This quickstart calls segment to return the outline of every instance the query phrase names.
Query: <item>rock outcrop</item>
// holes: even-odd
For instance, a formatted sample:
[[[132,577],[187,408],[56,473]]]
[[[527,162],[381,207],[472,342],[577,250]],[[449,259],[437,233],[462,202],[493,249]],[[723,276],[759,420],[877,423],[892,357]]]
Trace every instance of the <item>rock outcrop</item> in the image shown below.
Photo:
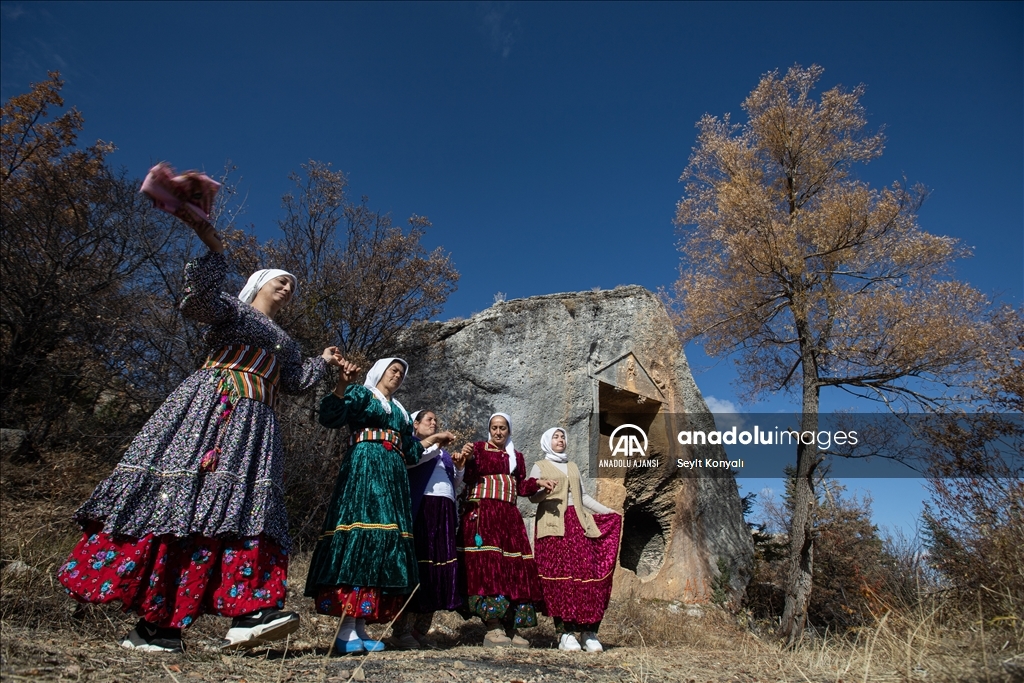
[[[579,467],[587,489],[601,502],[624,513],[624,533],[615,582],[615,593],[689,602],[710,601],[720,558],[729,565],[732,590],[741,591],[749,580],[753,549],[749,533],[744,524],[737,486],[733,477],[699,477],[677,466],[667,455],[674,425],[681,420],[711,426],[714,421],[693,379],[680,342],[664,306],[656,296],[642,287],[632,286],[601,291],[547,295],[499,303],[469,319],[417,325],[402,342],[412,369],[398,396],[410,410],[428,407],[437,411],[441,423],[467,439],[484,439],[488,415],[500,411],[512,416],[513,440],[530,464],[542,457],[538,440],[545,429],[558,425],[567,428],[568,452]],[[650,432],[649,457],[661,456],[659,467],[612,476],[598,476],[598,455],[610,455],[609,435],[625,414]],[[700,446],[688,455],[725,458],[720,446]],[[533,506],[521,498],[526,524],[532,523]],[[684,448],[673,443],[674,454]]]
[[[39,460],[39,454],[31,440],[29,433],[26,430],[2,428],[0,432],[0,457],[7,458],[15,462],[34,462]]]

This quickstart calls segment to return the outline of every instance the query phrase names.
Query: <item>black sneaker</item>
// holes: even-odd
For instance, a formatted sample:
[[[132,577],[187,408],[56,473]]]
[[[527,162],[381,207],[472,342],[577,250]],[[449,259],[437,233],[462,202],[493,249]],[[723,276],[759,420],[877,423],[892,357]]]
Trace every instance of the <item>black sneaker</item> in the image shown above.
[[[181,629],[157,627],[141,619],[137,624],[121,642],[121,647],[149,652],[183,653],[184,649],[181,637]]]
[[[231,627],[227,632],[221,646],[224,649],[242,649],[254,647],[262,643],[280,639],[296,631],[299,626],[299,614],[292,612],[288,612],[276,609],[265,609],[244,616],[233,618]]]

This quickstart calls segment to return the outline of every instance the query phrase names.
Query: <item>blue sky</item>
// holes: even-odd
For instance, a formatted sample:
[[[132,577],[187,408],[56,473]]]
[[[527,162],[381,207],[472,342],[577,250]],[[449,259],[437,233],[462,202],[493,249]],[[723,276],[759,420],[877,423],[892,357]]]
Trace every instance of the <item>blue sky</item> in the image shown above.
[[[331,162],[349,175],[352,193],[401,220],[416,212],[434,221],[426,243],[448,249],[463,276],[442,317],[465,316],[490,306],[497,291],[510,298],[636,283],[653,289],[673,283],[678,263],[673,211],[700,115],[734,112],[765,71],[815,63],[826,68],[821,86],[867,84],[864,104],[872,127],[886,125],[886,155],[857,173],[875,186],[906,177],[932,189],[920,222],[929,231],[961,238],[976,251],[958,267],[958,275],[1000,300],[1019,305],[1024,287],[1024,153],[1024,37],[1022,3],[564,3],[1,3],[0,92],[5,100],[57,68],[67,80],[64,95],[87,119],[84,140],[105,139],[119,146],[111,161],[140,176],[157,160],[217,173],[228,160],[239,166],[240,188],[247,196],[244,222],[272,237],[288,173],[310,158]],[[692,344],[687,351],[703,394],[737,405],[731,361],[711,362]],[[918,495],[904,479],[875,483],[875,514],[882,523],[906,524]],[[756,410],[792,407],[789,399],[779,396]]]

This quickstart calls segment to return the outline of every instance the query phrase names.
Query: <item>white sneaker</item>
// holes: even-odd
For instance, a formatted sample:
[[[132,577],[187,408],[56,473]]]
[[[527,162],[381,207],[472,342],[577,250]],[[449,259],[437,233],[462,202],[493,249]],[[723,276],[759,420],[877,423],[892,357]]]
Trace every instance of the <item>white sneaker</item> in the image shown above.
[[[560,636],[558,649],[564,651],[570,651],[574,652],[583,650],[580,645],[575,636],[571,633],[565,633]]]
[[[584,642],[584,647],[587,652],[602,652],[604,649],[594,632],[586,632],[581,635]]]

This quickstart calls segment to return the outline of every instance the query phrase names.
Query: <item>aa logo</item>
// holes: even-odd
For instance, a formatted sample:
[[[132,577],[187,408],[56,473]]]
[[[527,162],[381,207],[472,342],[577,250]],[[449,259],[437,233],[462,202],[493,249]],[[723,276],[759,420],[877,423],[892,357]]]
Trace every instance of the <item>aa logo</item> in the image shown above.
[[[648,439],[644,430],[634,424],[624,424],[614,429],[609,438],[609,447],[612,451],[611,456],[636,457],[645,458],[648,445]]]

